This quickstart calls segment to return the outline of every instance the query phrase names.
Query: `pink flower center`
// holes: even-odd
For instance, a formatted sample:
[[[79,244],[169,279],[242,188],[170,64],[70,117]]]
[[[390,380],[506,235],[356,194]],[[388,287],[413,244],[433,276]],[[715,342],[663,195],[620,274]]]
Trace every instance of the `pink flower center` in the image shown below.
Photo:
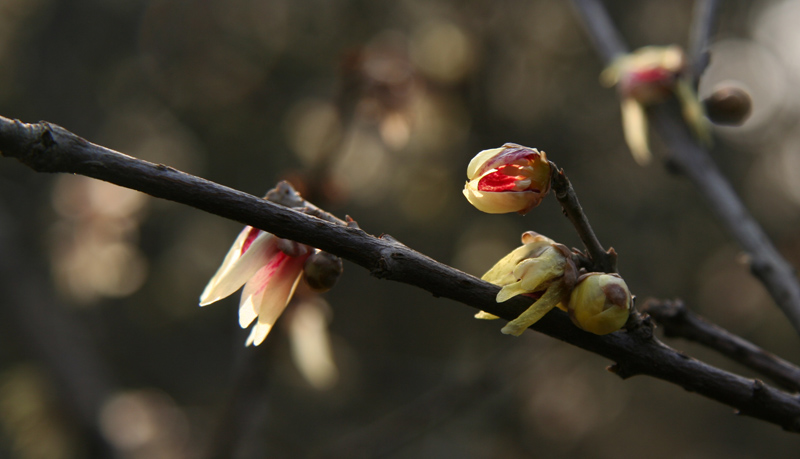
[[[251,227],[242,246],[241,254],[244,254],[249,248],[253,242],[257,237],[260,234],[261,230]]]

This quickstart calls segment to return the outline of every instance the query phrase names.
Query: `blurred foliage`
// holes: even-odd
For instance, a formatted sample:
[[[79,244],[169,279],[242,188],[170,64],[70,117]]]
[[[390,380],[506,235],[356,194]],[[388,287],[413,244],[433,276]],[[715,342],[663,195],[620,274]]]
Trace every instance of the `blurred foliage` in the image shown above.
[[[54,122],[96,143],[258,195],[287,177],[314,202],[342,216],[349,213],[370,234],[386,233],[432,257],[478,276],[519,243],[520,233],[532,229],[573,247],[580,242],[552,198],[526,217],[483,215],[461,197],[467,162],[477,151],[513,142],[541,149],[567,172],[601,241],[618,250],[620,272],[638,297],[682,298],[704,316],[790,360],[800,359],[797,336],[741,262],[739,251],[689,183],[656,164],[638,168],[624,145],[616,93],[597,84],[601,67],[568,3],[554,0],[402,0],[388,3],[352,0],[0,0],[0,116]],[[229,457],[670,457],[789,457],[799,441],[771,425],[730,415],[732,410],[653,379],[639,378],[624,382],[605,372],[603,359],[530,332],[517,339],[501,335],[497,324],[472,319],[474,311],[405,285],[376,280],[347,262],[344,276],[319,309],[290,308],[261,348],[243,349],[246,332],[236,326],[236,297],[200,310],[196,299],[239,230],[237,223],[76,176],[40,176],[8,160],[0,163],[0,242],[5,299],[0,310],[0,457],[102,457],[106,446],[129,458],[201,457],[214,445],[235,444]],[[800,95],[799,3],[788,0],[736,1],[724,2],[710,67],[701,82],[701,96],[728,78],[739,82],[753,97],[753,115],[742,127],[716,128],[715,158],[789,260],[800,267],[800,130]],[[615,20],[632,47],[686,42],[692,1],[607,1]],[[54,331],[79,335],[99,371],[83,372],[86,363],[65,347],[42,342],[40,328],[18,314],[43,295]],[[335,374],[313,372],[299,356],[298,340],[328,323]],[[679,341],[671,344],[718,366],[749,373],[708,351]],[[79,398],[58,374],[73,372],[90,387],[108,387]],[[241,387],[254,370],[256,387]],[[666,154],[655,138],[655,157]]]

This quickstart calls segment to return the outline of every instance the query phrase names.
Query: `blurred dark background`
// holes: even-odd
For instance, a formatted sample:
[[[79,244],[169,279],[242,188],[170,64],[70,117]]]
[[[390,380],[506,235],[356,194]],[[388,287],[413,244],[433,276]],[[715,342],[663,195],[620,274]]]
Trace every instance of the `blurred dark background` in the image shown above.
[[[388,233],[422,253],[478,276],[519,243],[519,234],[532,229],[573,247],[580,241],[552,198],[527,216],[481,214],[461,196],[467,163],[478,151],[511,142],[539,148],[567,172],[601,241],[618,250],[620,271],[637,297],[683,298],[693,310],[791,361],[800,362],[799,339],[742,262],[741,252],[687,180],[671,175],[658,164],[638,168],[624,145],[616,93],[597,84],[602,67],[567,1],[405,0],[390,2],[348,0],[0,0],[0,115],[30,122],[47,119],[99,144],[258,195],[287,178],[316,203],[342,217],[349,213],[371,234]],[[350,263],[336,289],[318,298],[302,290],[261,348],[243,348],[248,331],[237,328],[238,294],[201,310],[196,300],[241,227],[238,223],[83,177],[41,175],[7,159],[0,170],[0,458],[158,458],[249,457],[521,458],[526,457],[623,458],[792,457],[800,440],[772,425],[732,415],[732,410],[657,380],[640,377],[623,382],[603,369],[611,362],[532,332],[516,339],[500,334],[500,323],[475,320],[471,309],[405,285],[378,280]],[[724,80],[734,80],[751,92],[754,115],[740,128],[715,128],[714,157],[783,253],[800,267],[800,49],[800,1],[723,1],[710,67],[700,83],[702,95]],[[693,1],[606,1],[629,45],[686,44]],[[680,340],[668,343],[711,363],[748,375],[747,369]],[[657,138],[653,140],[656,157],[666,156]]]

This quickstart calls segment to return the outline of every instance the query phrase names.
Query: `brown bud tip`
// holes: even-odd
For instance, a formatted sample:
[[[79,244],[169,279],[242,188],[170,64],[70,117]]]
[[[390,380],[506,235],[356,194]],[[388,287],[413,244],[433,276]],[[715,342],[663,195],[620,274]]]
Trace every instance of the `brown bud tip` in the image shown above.
[[[335,285],[343,271],[343,264],[340,258],[323,251],[319,251],[311,255],[305,262],[303,270],[303,277],[311,289],[317,292],[325,292],[331,289]]]
[[[709,119],[716,124],[737,126],[743,124],[750,115],[752,108],[752,101],[750,95],[742,88],[729,83],[725,83],[717,87],[713,93],[707,98],[702,101],[704,105]]]

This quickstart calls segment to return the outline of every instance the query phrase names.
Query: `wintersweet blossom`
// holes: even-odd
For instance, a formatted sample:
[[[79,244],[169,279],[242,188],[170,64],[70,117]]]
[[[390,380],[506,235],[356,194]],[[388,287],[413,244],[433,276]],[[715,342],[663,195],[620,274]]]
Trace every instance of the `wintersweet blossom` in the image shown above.
[[[617,58],[600,74],[601,83],[608,87],[617,85],[621,100],[623,129],[626,141],[636,161],[643,165],[650,161],[651,155],[648,144],[648,125],[645,107],[664,101],[673,94],[681,103],[684,119],[699,139],[707,144],[710,140],[703,107],[686,75],[687,61],[685,54],[679,46],[648,46]]]
[[[463,192],[468,201],[480,211],[495,214],[517,212],[523,215],[540,204],[550,189],[550,166],[544,152],[512,143],[506,143],[500,148],[484,150],[477,154],[469,163],[467,173],[469,180],[466,184]]]
[[[229,296],[244,285],[239,308],[239,323],[242,328],[246,328],[256,321],[247,340],[246,345],[258,345],[262,343],[289,302],[300,279],[305,261],[316,250],[311,247],[278,237],[248,225],[237,237],[218,270],[208,283],[200,298],[200,306],[204,306]]]
[[[534,303],[518,317],[501,329],[503,333],[518,336],[556,306],[566,310],[566,304],[577,277],[577,270],[571,258],[571,253],[567,247],[533,231],[529,231],[522,234],[523,246],[517,248],[494,265],[481,279],[502,287],[496,297],[496,302],[502,302],[519,295],[525,295],[536,299]],[[482,319],[493,319],[498,317],[482,311],[475,316]]]
[[[594,273],[588,273],[579,277],[577,283],[570,296],[568,307],[569,314],[574,324],[584,330],[600,335],[611,333],[623,327],[627,321],[632,305],[632,296],[624,280],[618,274]]]

